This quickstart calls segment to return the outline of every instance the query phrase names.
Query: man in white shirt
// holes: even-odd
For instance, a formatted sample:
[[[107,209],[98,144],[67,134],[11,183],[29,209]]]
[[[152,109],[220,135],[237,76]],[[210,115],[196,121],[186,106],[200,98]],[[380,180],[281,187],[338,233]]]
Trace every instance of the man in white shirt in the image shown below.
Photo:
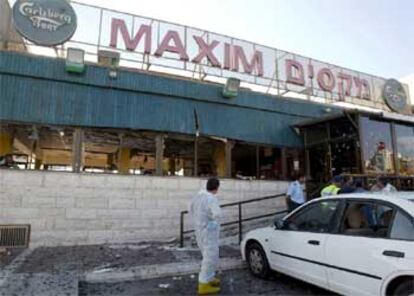
[[[371,189],[372,192],[377,192],[388,193],[397,192],[397,189],[392,185],[387,177],[379,177],[377,180],[377,182]]]

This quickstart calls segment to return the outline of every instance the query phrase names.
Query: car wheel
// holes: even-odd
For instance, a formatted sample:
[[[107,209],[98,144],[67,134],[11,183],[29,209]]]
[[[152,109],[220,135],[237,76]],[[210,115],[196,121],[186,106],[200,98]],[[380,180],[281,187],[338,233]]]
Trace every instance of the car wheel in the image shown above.
[[[266,278],[270,275],[270,270],[266,255],[261,246],[257,243],[252,243],[247,246],[246,252],[248,265],[251,273],[255,276],[261,278]]]
[[[393,294],[393,295],[400,296],[413,296],[414,294],[414,279],[410,280],[405,281],[399,285],[398,285]]]

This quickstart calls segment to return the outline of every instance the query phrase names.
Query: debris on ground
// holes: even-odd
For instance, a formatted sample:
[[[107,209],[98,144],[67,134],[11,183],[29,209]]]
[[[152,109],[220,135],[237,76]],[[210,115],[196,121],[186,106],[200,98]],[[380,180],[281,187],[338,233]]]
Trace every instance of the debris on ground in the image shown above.
[[[12,254],[13,253],[9,250],[5,248],[0,248],[0,258],[2,257],[11,256]]]
[[[152,246],[148,244],[139,245],[133,244],[118,244],[116,245],[109,245],[108,248],[117,250],[120,249],[127,248],[131,250],[141,250],[146,249]]]
[[[184,252],[178,249],[177,245],[173,245],[170,243],[142,243],[138,244],[123,244],[76,246],[42,247],[37,248],[28,256],[23,264],[17,269],[17,273],[55,273],[64,270],[68,272],[82,273],[89,272],[107,272],[106,269],[128,269],[137,266],[141,266],[159,264],[165,264],[177,262],[192,262],[201,260],[201,252],[197,249],[191,249]],[[224,246],[220,246],[220,257],[232,258],[236,258],[240,257],[240,252],[238,247]]]
[[[50,296],[57,295],[53,290],[59,291],[58,295],[75,295],[70,291],[74,291],[79,287],[94,287],[87,284],[81,284],[75,281],[85,281],[84,276],[89,273],[104,277],[114,272],[126,272],[135,268],[143,268],[153,266],[175,264],[183,265],[188,264],[198,264],[201,259],[201,254],[199,250],[194,248],[184,252],[171,243],[152,243],[138,244],[115,244],[75,246],[41,247],[31,250],[26,255],[16,258],[18,251],[12,248],[12,256],[0,257],[0,268],[5,265],[5,269],[9,269],[15,264],[10,262],[15,259],[20,262],[13,267],[7,279],[6,284],[3,288],[17,295],[23,295],[27,291],[37,291],[29,295],[35,295]],[[157,283],[153,288],[164,294],[177,286],[182,286],[183,283],[196,281],[196,274],[183,276],[174,272],[167,278]],[[238,247],[221,246],[220,251],[220,257],[229,259],[240,258],[240,252]],[[147,291],[143,294],[126,294],[129,295],[148,295]],[[120,295],[117,291],[113,295]],[[3,295],[1,289],[0,287],[0,295]],[[101,295],[112,295],[104,293]]]
[[[112,268],[123,268],[127,269],[135,266],[150,265],[155,263],[162,264],[172,263],[177,261],[176,257],[173,252],[163,250],[160,245],[150,245],[146,244],[145,247],[131,248],[131,244],[115,246],[113,245],[99,245],[77,246],[41,247],[35,249],[32,253],[16,272],[19,273],[40,273],[44,272],[49,273],[57,272],[61,270],[70,271],[80,273],[92,271],[99,269]]]
[[[107,272],[112,271],[115,269],[113,268],[104,268],[106,269],[101,269],[93,271],[95,273],[103,273]]]
[[[9,249],[3,248],[3,251],[0,251],[0,270],[1,270],[9,264],[19,255],[23,252],[24,248],[18,248],[7,250]]]
[[[260,280],[256,278],[246,269],[238,269],[224,272],[221,278],[221,291],[220,295],[256,295],[269,296],[280,295],[303,296],[311,296],[320,295],[333,296],[335,294],[287,276],[283,276],[276,278],[271,277],[270,280]],[[127,296],[135,295],[142,296],[158,296],[175,295],[179,296],[190,295],[196,295],[197,291],[198,280],[195,277],[191,279],[185,276],[183,281],[170,281],[171,278],[166,277],[156,279],[129,281],[113,283],[95,283],[79,282],[79,296],[104,296],[108,295]]]

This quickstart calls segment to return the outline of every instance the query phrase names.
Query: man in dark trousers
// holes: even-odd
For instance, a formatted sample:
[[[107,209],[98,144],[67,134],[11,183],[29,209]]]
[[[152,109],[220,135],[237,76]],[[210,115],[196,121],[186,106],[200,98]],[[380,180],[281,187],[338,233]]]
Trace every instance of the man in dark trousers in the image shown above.
[[[297,174],[290,184],[289,185],[286,195],[287,206],[288,208],[288,212],[290,212],[294,210],[301,205],[306,202],[304,194],[303,186],[305,182],[305,176],[302,174]]]

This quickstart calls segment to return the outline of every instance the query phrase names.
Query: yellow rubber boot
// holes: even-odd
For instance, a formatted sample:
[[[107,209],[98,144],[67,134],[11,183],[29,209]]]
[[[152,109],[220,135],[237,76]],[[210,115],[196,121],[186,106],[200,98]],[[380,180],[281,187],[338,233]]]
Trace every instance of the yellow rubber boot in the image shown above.
[[[215,277],[209,282],[212,286],[218,287],[219,285],[220,287],[221,282],[219,278]]]
[[[220,288],[214,286],[210,284],[212,283],[199,283],[198,286],[198,294],[200,295],[204,295],[215,294],[219,292],[220,292]]]

